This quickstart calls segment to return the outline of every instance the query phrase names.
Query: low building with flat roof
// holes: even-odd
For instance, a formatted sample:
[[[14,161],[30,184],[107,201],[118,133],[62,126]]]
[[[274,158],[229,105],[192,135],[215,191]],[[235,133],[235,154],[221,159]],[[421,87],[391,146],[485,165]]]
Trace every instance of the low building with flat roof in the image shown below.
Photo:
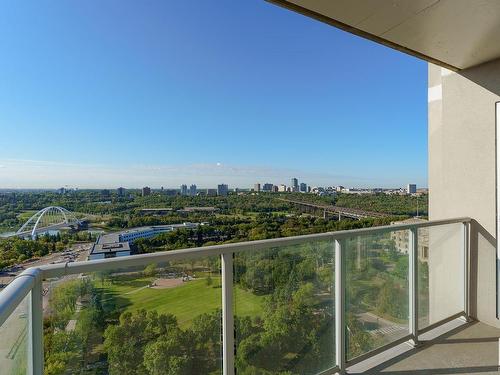
[[[129,242],[116,242],[114,243],[98,243],[94,244],[90,254],[88,258],[89,260],[111,258],[131,255],[131,250]]]
[[[163,215],[169,213],[173,211],[173,209],[168,207],[164,207],[166,208],[141,208],[139,212],[144,215],[151,215],[149,214],[156,215]]]
[[[162,233],[169,232],[177,229],[181,229],[185,228],[190,229],[194,229],[198,227],[198,223],[185,222],[181,224],[176,224],[152,226],[139,227],[117,232],[101,235],[93,246],[88,257],[88,260],[111,258],[121,256],[131,255],[131,244],[138,239],[143,238],[150,238]]]

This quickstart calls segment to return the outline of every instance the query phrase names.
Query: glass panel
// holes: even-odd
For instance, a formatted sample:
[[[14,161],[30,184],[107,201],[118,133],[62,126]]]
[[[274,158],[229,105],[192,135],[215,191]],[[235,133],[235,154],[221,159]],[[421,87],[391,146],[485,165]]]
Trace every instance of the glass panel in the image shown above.
[[[28,348],[29,304],[30,294],[28,294],[0,328],[0,373],[8,375],[19,375],[27,373]]]
[[[346,262],[346,312],[347,334],[347,358],[351,359],[405,336],[409,334],[408,316],[409,312],[408,271],[409,259],[408,255],[409,245],[409,231],[394,231],[380,234],[359,236],[351,238],[345,241],[344,247]]]
[[[221,277],[219,256],[192,260],[149,265],[140,269],[124,269],[77,276],[46,282],[48,306],[45,312],[45,340],[46,372],[53,368],[55,373],[79,373],[83,371],[93,373],[126,374],[216,374],[222,373],[221,344]]]
[[[236,365],[238,374],[316,374],[335,366],[334,305],[334,242],[323,240],[295,246],[277,247],[259,251],[235,254],[234,265],[234,301],[236,344]]]
[[[459,223],[419,229],[418,239],[419,245],[418,281],[419,309],[419,328],[421,329],[455,314],[463,311],[464,280],[463,225]]]

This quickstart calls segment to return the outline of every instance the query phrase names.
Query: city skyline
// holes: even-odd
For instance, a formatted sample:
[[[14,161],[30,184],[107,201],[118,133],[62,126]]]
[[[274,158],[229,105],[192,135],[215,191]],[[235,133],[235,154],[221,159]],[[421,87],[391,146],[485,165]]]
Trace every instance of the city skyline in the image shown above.
[[[61,187],[84,189],[113,189],[121,186],[130,189],[140,189],[146,185],[156,189],[163,187],[171,189],[176,189],[185,184],[189,185],[193,184],[200,188],[215,187],[222,182],[236,188],[252,188],[255,183],[272,183],[277,186],[283,184],[290,187],[290,176],[298,176],[298,183],[306,181],[308,186],[338,186],[366,188],[392,188],[405,187],[409,181],[414,182],[420,187],[426,187],[410,175],[405,178],[394,179],[391,183],[382,184],[377,182],[376,176],[366,176],[360,178],[330,174],[312,173],[313,172],[247,166],[241,167],[223,165],[219,163],[212,165],[174,166],[138,166],[114,168],[103,166],[92,166],[47,162],[0,160],[0,189],[57,189]],[[29,180],[19,177],[26,176],[37,176],[37,183],[31,184]],[[58,177],[55,170],[64,171],[64,177]],[[21,168],[27,168],[17,176],[16,172]],[[15,185],[16,177],[20,179]],[[89,175],[93,177],[90,181]]]
[[[302,175],[313,184],[339,183],[345,185],[382,186],[402,186],[410,180],[421,186],[427,186],[427,67],[424,62],[258,0],[239,2],[223,0],[215,13],[209,3],[188,0],[171,4],[111,0],[105,4],[89,2],[76,5],[60,2],[49,6],[5,4],[0,19],[0,43],[7,58],[0,61],[0,129],[0,188],[53,188],[63,185],[87,187],[140,186],[145,184],[177,186],[190,175],[197,176],[197,184],[215,186],[221,178],[233,186],[250,186],[255,180],[275,176],[285,181],[289,175]],[[370,64],[365,63],[365,56],[370,56]]]

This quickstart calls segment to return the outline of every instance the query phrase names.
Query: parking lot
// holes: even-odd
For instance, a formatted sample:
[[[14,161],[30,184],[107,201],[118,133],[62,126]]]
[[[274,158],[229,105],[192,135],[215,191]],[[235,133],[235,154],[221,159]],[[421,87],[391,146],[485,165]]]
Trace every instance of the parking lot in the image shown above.
[[[25,269],[32,267],[36,267],[49,264],[67,263],[68,262],[82,261],[86,260],[92,245],[92,243],[79,243],[73,245],[64,251],[63,252],[53,253],[38,259],[26,261],[18,265],[13,266],[0,272],[0,289],[2,289],[6,286],[19,274]]]

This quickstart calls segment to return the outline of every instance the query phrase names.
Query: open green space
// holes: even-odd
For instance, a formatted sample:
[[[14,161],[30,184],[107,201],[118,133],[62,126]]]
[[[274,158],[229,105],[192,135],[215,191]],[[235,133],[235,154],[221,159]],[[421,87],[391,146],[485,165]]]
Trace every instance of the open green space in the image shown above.
[[[221,308],[221,296],[220,277],[212,277],[213,284],[208,286],[205,278],[188,281],[177,287],[162,289],[149,288],[148,286],[154,278],[148,277],[133,277],[129,275],[115,278],[112,282],[106,281],[102,286],[100,281],[96,281],[96,286],[104,291],[103,298],[105,302],[112,302],[116,304],[115,308],[121,312],[144,309],[149,310],[155,310],[159,313],[170,313],[176,316],[181,327],[188,327],[194,318],[200,314],[209,313]],[[238,306],[238,311],[243,311],[245,316],[254,317],[260,315],[262,311],[263,296],[258,296],[235,285],[234,292],[234,298]]]
[[[22,212],[17,215],[18,219],[23,222],[27,220],[38,211],[36,210],[27,210]]]

